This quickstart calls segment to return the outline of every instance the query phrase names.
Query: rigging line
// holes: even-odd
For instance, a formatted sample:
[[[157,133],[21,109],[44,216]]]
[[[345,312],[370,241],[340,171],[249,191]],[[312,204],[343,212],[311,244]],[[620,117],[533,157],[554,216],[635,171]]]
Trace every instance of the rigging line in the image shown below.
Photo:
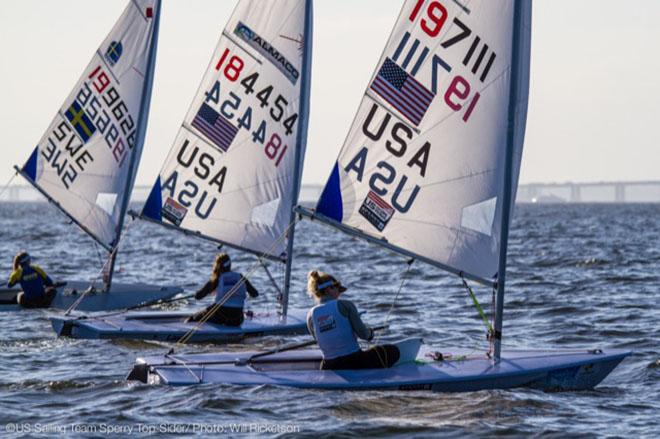
[[[263,260],[258,258],[257,261],[263,268],[272,284],[276,290],[278,294],[278,302],[282,295],[282,292],[280,288],[269,269],[267,265]]]
[[[494,339],[494,331],[493,327],[491,323],[486,316],[472,289],[468,284],[466,279],[464,277],[462,271],[459,275],[461,279],[463,284],[467,291],[487,330],[487,338],[492,346]],[[490,346],[488,355],[490,356]]]
[[[99,264],[103,264],[103,259],[99,251],[97,242],[94,239],[93,241],[94,249],[95,249],[99,262]]]
[[[0,192],[0,198],[1,200],[2,196],[9,187],[12,182],[14,179],[18,174],[18,172],[15,172],[10,178],[4,186]]]
[[[186,344],[194,334],[204,324],[213,316],[224,303],[228,301],[232,296],[259,267],[261,262],[255,262],[249,269],[246,274],[242,276],[241,280],[237,283],[222,297],[220,301],[216,302],[208,309],[204,313],[202,317],[193,328],[192,328],[177,341],[175,346],[169,351],[173,354],[175,347],[180,346]],[[289,230],[300,220],[297,216],[296,219],[290,223],[283,233],[274,241],[270,248],[259,257],[258,261],[270,252],[277,245],[287,237]]]
[[[71,312],[77,308],[87,294],[95,290],[95,286],[100,277],[102,276],[106,268],[110,263],[111,259],[115,256],[118,250],[119,245],[124,238],[128,233],[129,228],[135,223],[135,220],[131,220],[124,228],[124,233],[120,236],[111,252],[110,251],[108,257],[103,264],[101,268],[95,275],[90,282],[90,286],[86,289],[83,292],[69,308],[65,311],[64,316],[68,316]]]
[[[401,279],[401,282],[394,299],[387,314],[382,326],[387,329],[388,322],[397,301],[404,285],[408,274],[410,271],[415,259],[407,259],[407,267]],[[376,339],[373,343],[375,345],[375,351],[377,355],[382,366],[386,369],[387,365],[386,358],[384,359],[378,349],[378,343],[381,337],[382,333],[379,333]],[[387,356],[387,351],[383,348],[384,355]]]
[[[395,298],[390,307],[387,314],[383,325],[387,325],[390,318],[393,310],[401,292],[404,285],[407,277],[411,269],[415,259],[406,259],[407,266],[406,270],[403,275],[398,289],[396,293]],[[380,333],[376,341],[377,342],[380,338]]]
[[[496,283],[494,283],[492,288],[491,311],[491,327],[494,327],[495,322],[496,304],[496,298],[497,290]],[[490,359],[494,351],[494,347],[495,337],[490,337],[489,350],[488,355]]]

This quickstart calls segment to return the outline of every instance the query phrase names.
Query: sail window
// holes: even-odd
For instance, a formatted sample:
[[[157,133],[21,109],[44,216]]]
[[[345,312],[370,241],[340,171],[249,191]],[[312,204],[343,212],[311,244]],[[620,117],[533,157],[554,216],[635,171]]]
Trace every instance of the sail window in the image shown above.
[[[258,224],[268,226],[274,226],[276,218],[279,208],[280,200],[282,199],[278,198],[257,206],[252,209],[251,218],[251,223]]]
[[[114,210],[116,205],[117,197],[117,193],[98,193],[96,199],[96,205],[109,214],[107,215],[113,216]]]
[[[497,196],[484,201],[464,207],[462,211],[461,223],[461,227],[469,229],[490,236],[492,235],[493,224],[495,215],[495,211],[497,203]]]

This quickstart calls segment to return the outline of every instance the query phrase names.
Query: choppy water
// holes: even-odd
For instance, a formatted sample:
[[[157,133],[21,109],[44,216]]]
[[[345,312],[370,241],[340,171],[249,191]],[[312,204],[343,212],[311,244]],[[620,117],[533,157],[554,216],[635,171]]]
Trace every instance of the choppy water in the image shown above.
[[[188,434],[201,431],[194,424],[204,423],[205,434],[225,428],[223,432],[288,431],[295,429],[306,436],[367,437],[378,435],[429,437],[438,433],[450,436],[532,435],[658,436],[660,422],[660,205],[521,205],[516,212],[510,245],[509,286],[506,301],[504,334],[506,346],[534,348],[601,347],[627,348],[635,351],[597,389],[585,392],[547,393],[532,390],[488,391],[465,394],[444,394],[389,392],[326,392],[263,387],[206,386],[183,388],[152,387],[127,383],[124,378],[138,355],[165,353],[166,346],[152,343],[88,341],[55,338],[44,311],[0,313],[0,435],[5,436],[7,423],[25,423],[22,431],[77,434],[103,436],[110,426],[140,431],[189,428]],[[346,295],[367,312],[366,321],[382,321],[394,298],[405,264],[403,259],[306,221],[297,230],[292,307],[309,306],[309,300],[303,292],[306,272],[313,267],[330,270],[352,288]],[[421,335],[434,346],[459,346],[487,350],[482,323],[457,279],[421,264],[415,266],[394,312],[391,337]],[[24,247],[57,279],[92,278],[102,263],[91,241],[46,204],[4,204],[0,204],[0,273],[9,274],[12,255]],[[207,277],[215,250],[213,245],[139,222],[131,226],[121,248],[117,280],[178,283],[191,290]],[[275,294],[260,270],[253,281],[264,293],[251,307],[257,311],[271,305]],[[246,271],[254,258],[235,254],[235,265]],[[248,342],[251,349],[277,345],[278,338]],[[476,289],[482,303],[488,308],[490,291]],[[199,346],[194,349],[213,350],[213,346]],[[242,349],[246,346],[232,345],[225,349]]]

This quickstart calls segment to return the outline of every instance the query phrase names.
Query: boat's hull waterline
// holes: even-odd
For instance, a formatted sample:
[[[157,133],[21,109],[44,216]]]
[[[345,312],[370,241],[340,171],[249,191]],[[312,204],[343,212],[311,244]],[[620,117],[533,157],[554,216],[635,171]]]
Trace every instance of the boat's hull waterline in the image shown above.
[[[442,361],[430,361],[421,354],[417,360],[386,369],[327,371],[319,370],[320,354],[319,350],[291,351],[258,358],[251,362],[245,362],[254,352],[184,355],[171,355],[139,358],[127,379],[146,383],[178,386],[208,383],[255,386],[260,385],[273,385],[300,388],[338,390],[427,390],[439,392],[459,392],[527,387],[549,391],[591,389],[602,381],[631,352],[613,349],[609,350],[533,351],[505,351],[499,364],[485,356],[463,356],[460,351],[452,351],[453,355]]]
[[[209,323],[185,322],[186,318],[190,316],[191,312],[155,312],[143,313],[131,312],[102,317],[67,318],[59,317],[51,317],[51,323],[56,333],[61,336],[83,339],[119,339],[177,341],[194,329],[187,342],[196,343],[210,342],[224,343],[248,337],[307,333],[305,310],[290,310],[286,318],[282,318],[275,312],[263,314],[256,313],[251,317],[247,317],[241,326],[235,327]]]
[[[180,287],[172,286],[160,286],[145,284],[135,284],[113,283],[109,291],[105,292],[99,290],[87,293],[76,307],[76,311],[85,311],[90,312],[114,310],[153,303],[170,298],[184,291]],[[89,283],[80,281],[68,281],[66,285],[57,289],[57,293],[49,308],[63,310],[69,309],[89,287]],[[19,305],[10,303],[21,290],[17,289],[5,289],[0,292],[0,311],[12,311],[22,309]]]

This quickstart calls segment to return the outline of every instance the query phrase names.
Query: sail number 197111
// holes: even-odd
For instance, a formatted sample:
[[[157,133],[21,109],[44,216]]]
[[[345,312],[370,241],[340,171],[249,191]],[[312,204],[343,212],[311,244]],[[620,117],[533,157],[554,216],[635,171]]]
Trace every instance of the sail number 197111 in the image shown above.
[[[456,112],[463,110],[462,117],[464,122],[468,122],[481,96],[479,92],[474,90],[474,81],[485,83],[497,57],[496,52],[460,18],[454,16],[450,21],[448,9],[441,1],[417,0],[408,16],[408,20],[418,25],[425,35],[437,41],[438,52],[431,54],[431,91],[436,94],[441,93],[446,105]],[[405,32],[396,48],[392,58],[394,62],[399,62],[404,70],[410,68],[410,73],[415,77],[430,54],[431,50],[423,45],[420,40],[411,38],[411,32]],[[449,61],[449,51],[455,52],[458,48],[460,62],[465,66],[474,78],[472,82],[462,75],[457,74],[450,78],[447,85],[442,85],[438,78],[443,72],[452,73],[453,67]]]

